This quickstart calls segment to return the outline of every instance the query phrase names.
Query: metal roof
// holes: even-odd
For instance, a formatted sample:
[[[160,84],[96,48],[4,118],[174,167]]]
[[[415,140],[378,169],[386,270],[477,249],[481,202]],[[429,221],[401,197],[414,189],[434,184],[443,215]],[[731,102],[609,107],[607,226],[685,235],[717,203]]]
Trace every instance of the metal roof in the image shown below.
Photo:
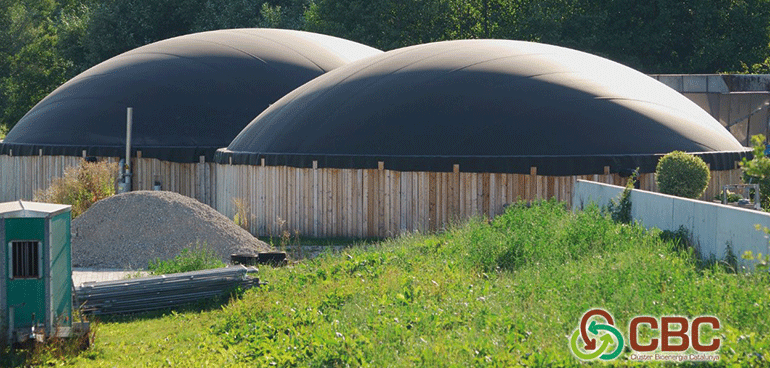
[[[71,205],[66,205],[32,202],[19,200],[19,201],[0,203],[0,218],[49,218],[71,210]]]

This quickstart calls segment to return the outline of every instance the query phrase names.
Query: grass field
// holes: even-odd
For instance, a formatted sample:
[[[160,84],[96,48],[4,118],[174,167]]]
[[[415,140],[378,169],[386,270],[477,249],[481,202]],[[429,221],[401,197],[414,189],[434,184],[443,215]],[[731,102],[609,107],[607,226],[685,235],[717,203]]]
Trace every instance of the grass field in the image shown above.
[[[228,303],[202,310],[171,311],[102,321],[96,326],[96,339],[91,349],[77,356],[56,357],[55,351],[40,353],[26,363],[74,364],[80,366],[427,366],[572,366],[581,364],[568,349],[568,336],[577,328],[581,315],[590,307],[601,307],[613,313],[617,326],[626,326],[635,315],[717,315],[723,327],[713,335],[722,339],[719,364],[770,366],[770,276],[766,273],[735,273],[723,265],[698,261],[691,250],[640,227],[614,223],[594,208],[573,215],[561,203],[545,202],[529,207],[517,205],[492,221],[476,220],[436,235],[410,235],[363,248],[353,248],[281,268],[261,268],[259,277],[270,284],[247,292]],[[632,364],[628,350],[613,363],[623,365]],[[655,334],[647,330],[644,335],[647,340]]]

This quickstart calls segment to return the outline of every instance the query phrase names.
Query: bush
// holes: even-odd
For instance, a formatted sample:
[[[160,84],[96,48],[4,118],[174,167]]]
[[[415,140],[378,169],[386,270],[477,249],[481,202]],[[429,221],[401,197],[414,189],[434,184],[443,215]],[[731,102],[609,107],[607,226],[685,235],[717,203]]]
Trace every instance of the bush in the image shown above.
[[[759,184],[760,198],[762,208],[766,210],[770,209],[770,199],[768,196],[770,193],[770,158],[766,157],[765,152],[765,135],[756,135],[751,138],[753,149],[753,156],[752,160],[748,160],[744,157],[740,165],[743,172],[742,179],[744,183],[751,184]]]
[[[104,161],[94,163],[83,161],[79,165],[67,168],[63,177],[55,179],[49,188],[35,193],[33,201],[72,205],[71,212],[73,219],[84,212],[97,201],[115,195],[115,185],[118,174],[118,164]]]
[[[183,249],[179,255],[172,259],[168,260],[161,260],[157,258],[149,263],[148,269],[152,275],[159,275],[184,272],[194,271],[224,267],[225,265],[215,252],[208,248],[205,242],[203,245],[197,244],[189,248]]]
[[[611,199],[611,200],[608,206],[608,210],[613,220],[614,221],[619,223],[630,224],[632,220],[631,214],[632,206],[630,199],[631,192],[634,188],[639,176],[639,168],[636,168],[627,181],[625,189],[621,194],[618,199]]]
[[[701,158],[679,151],[674,151],[661,158],[656,167],[656,181],[660,192],[666,194],[689,198],[697,198],[704,194],[710,179],[710,171],[705,163]]]

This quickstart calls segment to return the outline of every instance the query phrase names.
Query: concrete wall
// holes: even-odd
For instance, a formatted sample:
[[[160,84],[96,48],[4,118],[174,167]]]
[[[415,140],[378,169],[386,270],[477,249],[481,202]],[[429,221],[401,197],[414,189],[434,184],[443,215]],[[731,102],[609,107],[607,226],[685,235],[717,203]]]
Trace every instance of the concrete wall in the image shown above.
[[[770,229],[770,213],[744,209],[715,203],[689,199],[639,190],[633,190],[630,198],[632,203],[632,218],[648,228],[655,227],[664,230],[676,231],[681,225],[689,230],[704,257],[724,258],[727,244],[729,243],[741,266],[751,267],[751,263],[740,258],[745,251],[766,254],[770,253],[768,238],[764,232],[756,230],[756,224]],[[593,202],[605,207],[613,198],[618,198],[624,187],[582,180],[578,180],[573,188],[572,209],[580,209]]]

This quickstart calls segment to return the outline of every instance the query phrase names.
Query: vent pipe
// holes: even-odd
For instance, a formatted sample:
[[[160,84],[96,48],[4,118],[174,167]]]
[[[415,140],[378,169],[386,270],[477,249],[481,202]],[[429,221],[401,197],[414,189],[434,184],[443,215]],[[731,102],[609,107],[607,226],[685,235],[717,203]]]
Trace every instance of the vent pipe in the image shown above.
[[[131,192],[131,180],[132,176],[130,159],[131,155],[131,138],[133,114],[133,108],[128,106],[126,118],[127,119],[126,128],[126,146],[125,159],[121,160],[120,165],[120,180],[118,184],[118,193]]]

